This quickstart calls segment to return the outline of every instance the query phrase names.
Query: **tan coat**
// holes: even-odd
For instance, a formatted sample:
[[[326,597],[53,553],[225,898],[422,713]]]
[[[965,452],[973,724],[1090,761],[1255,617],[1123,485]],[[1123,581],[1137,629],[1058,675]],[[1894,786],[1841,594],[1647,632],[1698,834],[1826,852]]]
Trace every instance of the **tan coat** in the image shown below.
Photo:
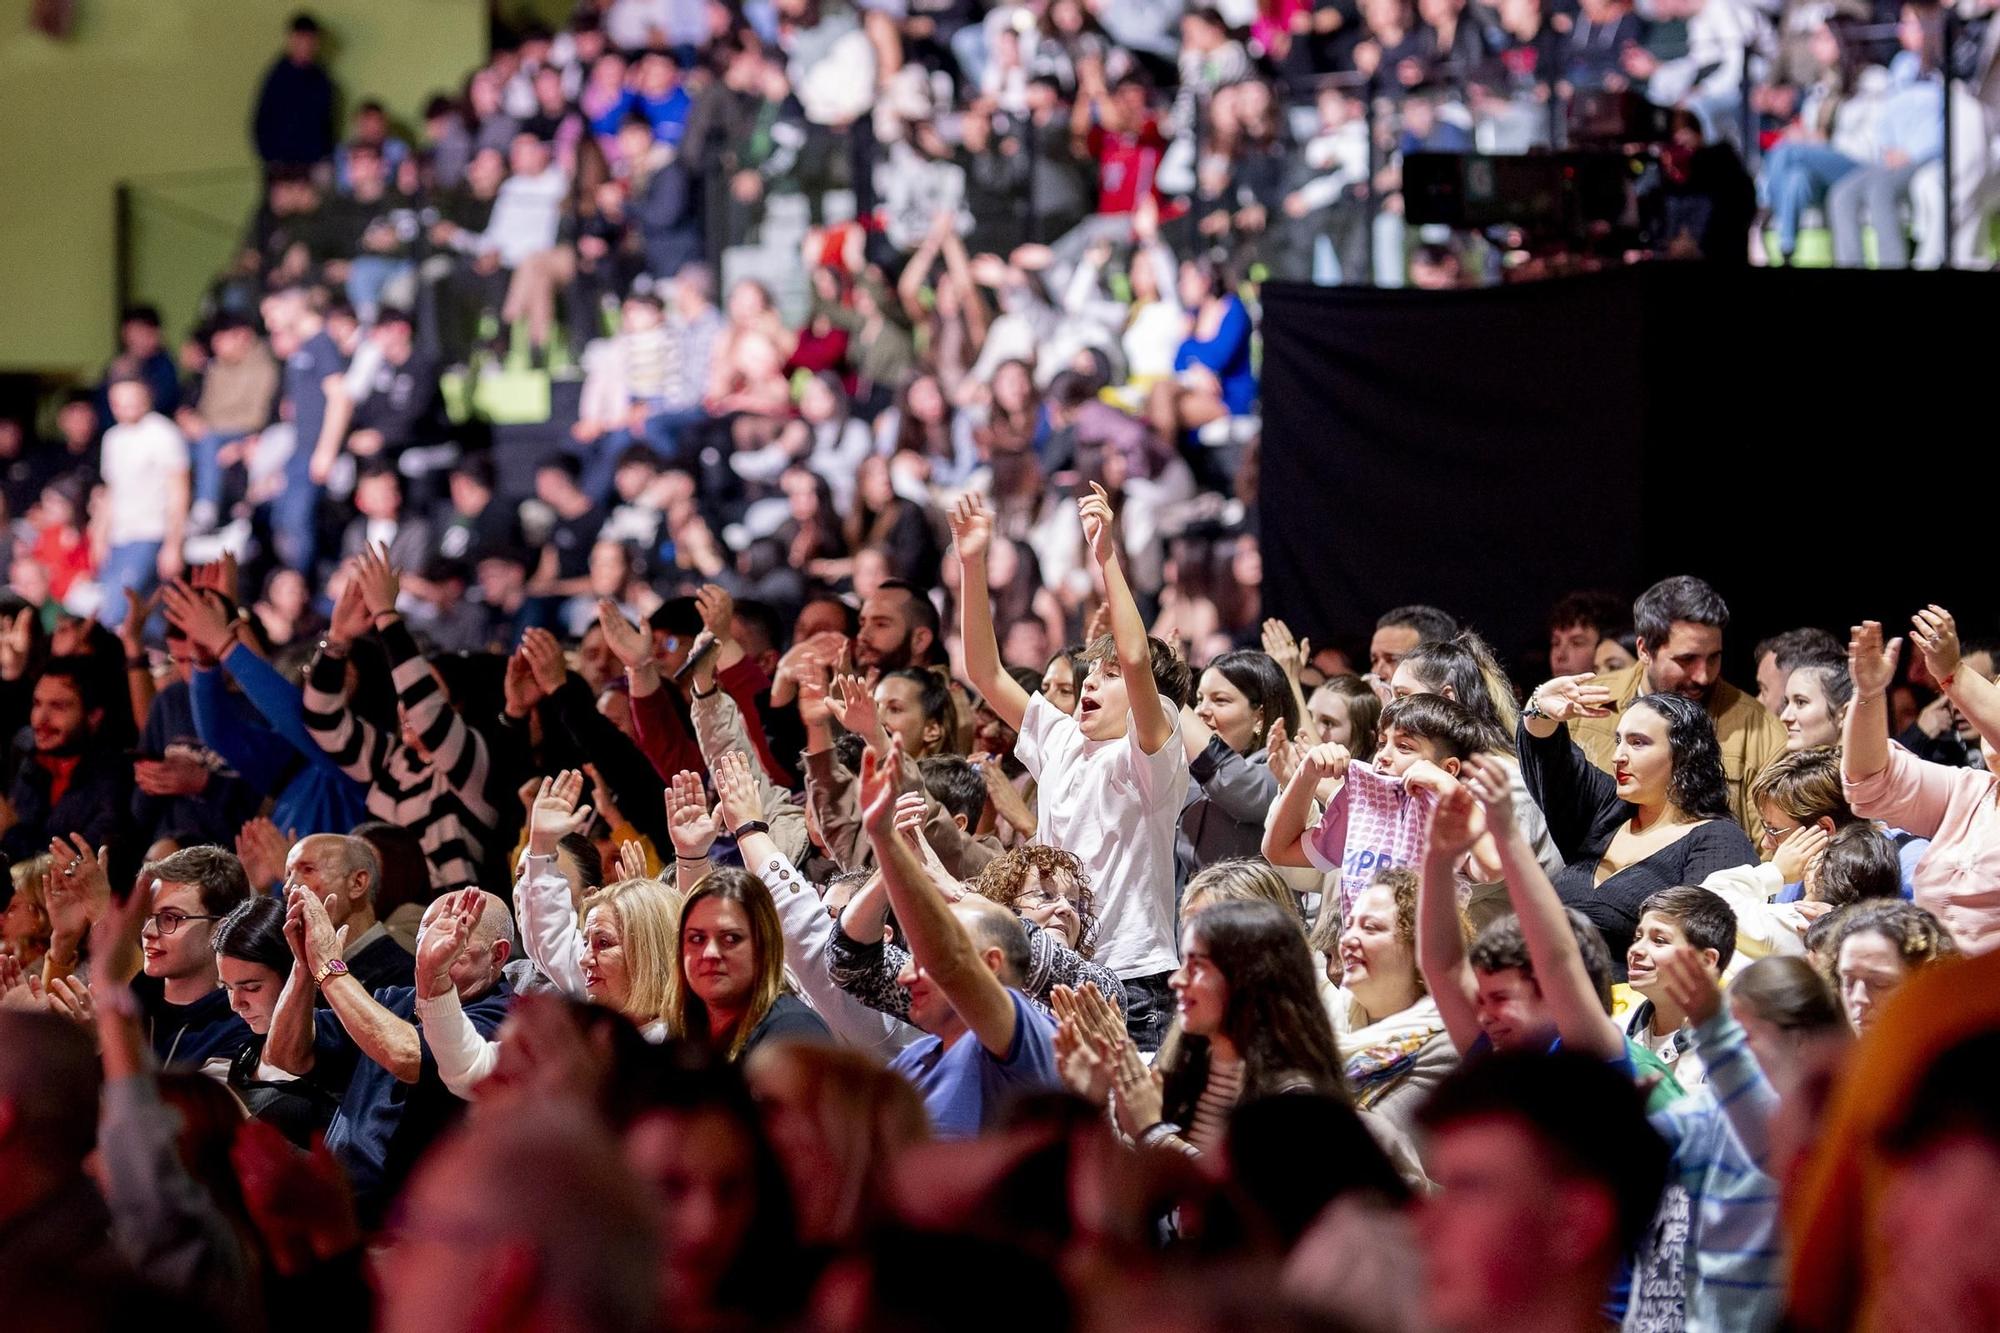
[[[1750,788],[1765,766],[1786,749],[1786,728],[1753,697],[1723,681],[1717,681],[1708,704],[1720,747],[1730,809],[1754,842],[1762,838],[1763,823],[1749,796]],[[1631,702],[1647,691],[1642,665],[1603,675],[1594,682],[1610,690],[1613,702],[1607,717],[1576,719],[1569,723],[1572,737],[1591,763],[1607,772],[1613,771],[1617,718]]]

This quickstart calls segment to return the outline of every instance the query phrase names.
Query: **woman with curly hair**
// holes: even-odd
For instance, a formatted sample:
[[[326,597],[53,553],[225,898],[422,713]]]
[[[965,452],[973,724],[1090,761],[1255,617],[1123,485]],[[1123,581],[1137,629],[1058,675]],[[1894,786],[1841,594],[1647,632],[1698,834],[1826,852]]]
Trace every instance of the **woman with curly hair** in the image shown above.
[[[1571,719],[1607,716],[1611,692],[1583,677],[1558,677],[1536,688],[1522,712],[1518,736],[1522,775],[1566,864],[1551,877],[1560,897],[1601,929],[1613,960],[1615,981],[1624,981],[1625,957],[1635,935],[1642,903],[1661,888],[1700,883],[1718,870],[1757,863],[1756,847],[1731,813],[1721,751],[1711,717],[1704,705],[1674,693],[1653,693],[1633,700],[1618,719],[1611,774],[1595,767],[1563,727]]]
[[[1887,998],[1917,971],[1960,952],[1950,934],[1930,911],[1899,898],[1867,899],[1844,909],[1832,929],[1832,979],[1849,1022],[1858,1035],[1868,1030]]]

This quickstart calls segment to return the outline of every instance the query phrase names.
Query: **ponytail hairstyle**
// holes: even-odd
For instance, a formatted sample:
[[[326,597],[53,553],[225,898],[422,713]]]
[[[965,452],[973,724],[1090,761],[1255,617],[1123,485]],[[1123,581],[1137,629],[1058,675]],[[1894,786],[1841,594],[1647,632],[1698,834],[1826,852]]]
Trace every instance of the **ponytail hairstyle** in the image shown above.
[[[1489,647],[1477,633],[1466,629],[1451,639],[1422,642],[1401,660],[1398,667],[1408,666],[1427,692],[1448,696],[1473,715],[1489,734],[1484,748],[1492,753],[1513,754],[1513,735],[1518,719],[1514,688]]]

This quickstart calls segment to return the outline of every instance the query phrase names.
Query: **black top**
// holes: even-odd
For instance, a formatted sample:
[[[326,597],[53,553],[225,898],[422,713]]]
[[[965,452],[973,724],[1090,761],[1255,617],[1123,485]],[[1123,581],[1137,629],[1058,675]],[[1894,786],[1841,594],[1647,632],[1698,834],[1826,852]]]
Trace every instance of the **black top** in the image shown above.
[[[131,987],[138,1000],[150,1048],[163,1069],[194,1070],[213,1058],[229,1061],[255,1038],[249,1026],[232,1011],[227,991],[219,985],[189,1005],[174,1004],[164,999],[164,982],[142,974],[134,979]]]
[[[346,961],[349,972],[371,992],[384,988],[414,986],[414,956],[392,936],[384,933]]]
[[[1742,827],[1727,817],[1696,825],[1679,840],[1596,884],[1596,870],[1617,831],[1638,812],[1635,806],[1618,798],[1613,777],[1591,764],[1562,728],[1549,738],[1536,738],[1523,724],[1517,737],[1524,782],[1546,817],[1552,839],[1567,864],[1552,878],[1560,898],[1598,926],[1612,955],[1613,980],[1625,980],[1626,955],[1635,936],[1642,903],[1656,891],[1678,885],[1696,885],[1716,870],[1757,863],[1756,849]]]
[[[801,1000],[790,993],[782,993],[746,1041],[742,1053],[745,1058],[763,1041],[787,1039],[826,1043],[834,1041],[830,1030],[820,1016]]]

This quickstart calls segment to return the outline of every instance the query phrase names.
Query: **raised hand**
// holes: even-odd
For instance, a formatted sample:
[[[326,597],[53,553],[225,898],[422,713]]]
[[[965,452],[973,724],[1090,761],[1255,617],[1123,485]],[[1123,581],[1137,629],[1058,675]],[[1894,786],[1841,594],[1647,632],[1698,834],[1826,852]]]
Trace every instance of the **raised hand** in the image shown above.
[[[247,821],[239,831],[235,841],[236,853],[252,888],[259,890],[282,883],[286,875],[286,863],[290,848],[297,840],[297,832],[281,833],[272,820],[259,816]]]
[[[82,975],[72,975],[53,977],[48,984],[45,994],[45,1005],[48,1011],[87,1027],[94,1023],[95,1013],[89,984]]]
[[[524,649],[518,648],[507,658],[503,679],[504,709],[508,716],[518,719],[525,718],[546,695],[535,675],[532,663]]]
[[[1479,805],[1469,786],[1462,784],[1440,797],[1432,815],[1427,846],[1431,852],[1456,859],[1468,853],[1483,831]]]
[[[186,750],[177,745],[164,757],[158,760],[142,759],[134,763],[135,784],[142,792],[154,796],[197,796],[205,790],[213,774],[207,765]]]
[[[1794,828],[1778,846],[1772,859],[1785,884],[1805,883],[1809,874],[1816,868],[1830,841],[1830,836],[1816,824]]]
[[[1264,652],[1276,662],[1289,680],[1296,682],[1299,678],[1302,663],[1310,658],[1308,641],[1295,639],[1289,627],[1279,618],[1267,618],[1263,623],[1261,636]]]
[[[1545,682],[1534,691],[1531,698],[1543,715],[1551,721],[1561,723],[1576,718],[1592,718],[1608,716],[1611,712],[1612,694],[1606,687],[1594,684],[1595,672],[1558,677]]]
[[[1091,482],[1091,495],[1081,497],[1077,503],[1087,545],[1100,568],[1116,560],[1117,550],[1113,517],[1108,494],[1100,484]]]
[[[828,691],[829,681],[801,673],[797,677],[797,706],[801,722],[807,728],[827,726],[832,714]]]
[[[878,839],[891,835],[898,792],[897,766],[894,759],[871,747],[863,751],[859,787],[859,797],[864,827],[871,836]]]
[[[189,571],[187,581],[194,589],[212,589],[220,593],[232,603],[240,602],[240,582],[238,561],[235,553],[225,552],[220,559],[195,566]]]
[[[1308,781],[1315,784],[1330,779],[1343,779],[1351,762],[1351,756],[1345,747],[1333,742],[1327,742],[1308,748],[1298,766]]]
[[[859,678],[851,676],[835,676],[832,681],[826,699],[829,710],[843,728],[862,737],[872,746],[885,746],[889,737],[882,727],[872,694]]]
[[[598,622],[607,646],[628,670],[652,662],[654,657],[653,642],[650,634],[644,629],[627,620],[614,602],[608,599],[600,599],[597,605]]]
[[[1492,755],[1480,754],[1467,760],[1460,772],[1460,783],[1470,789],[1484,811],[1489,827],[1504,828],[1513,824],[1514,816],[1512,786],[1508,769]]]
[[[567,677],[568,667],[559,641],[548,630],[536,627],[524,631],[518,651],[526,656],[533,677],[545,695],[552,694],[561,687]]]
[[[483,910],[481,894],[477,888],[468,888],[449,898],[438,914],[421,930],[417,943],[415,971],[417,989],[421,998],[437,998],[455,987],[449,970],[465,950]]]
[[[171,625],[180,630],[197,649],[211,659],[220,659],[235,643],[234,625],[222,609],[197,589],[180,580],[163,586],[161,594],[166,618]]]
[[[1891,639],[1884,645],[1881,624],[1873,620],[1851,627],[1849,650],[1849,668],[1858,700],[1884,696],[1893,679],[1902,643],[1900,638]]]
[[[667,787],[664,796],[669,833],[677,857],[689,861],[704,860],[719,831],[707,800],[700,775],[684,770],[677,773]]]
[[[901,834],[914,850],[922,851],[924,847],[923,828],[926,816],[926,796],[920,792],[906,792],[898,794],[893,815],[893,827]]]
[[[107,990],[127,984],[142,969],[141,934],[151,910],[150,894],[134,890],[123,902],[113,900],[93,924],[90,932],[91,978],[94,984]]]
[[[33,642],[32,631],[34,612],[32,608],[24,608],[14,615],[0,617],[0,679],[11,681],[20,679],[25,673]]]
[[[287,892],[286,930],[289,940],[295,919],[301,948],[295,948],[295,955],[302,958],[309,972],[316,976],[327,962],[340,956],[345,947],[349,928],[345,924],[336,929],[331,923],[327,904],[333,896],[324,901],[311,890],[303,887],[292,887]]]
[[[54,838],[50,845],[51,860],[48,885],[48,909],[53,935],[73,942],[81,938],[110,905],[112,895],[108,874],[108,847],[93,851],[81,834],[72,834],[69,841]]]
[[[1685,945],[1677,945],[1660,960],[1660,973],[1669,997],[1686,1012],[1691,1022],[1698,1026],[1714,1018],[1721,1009],[1722,997],[1717,981],[1706,969],[1693,949]]]
[[[617,868],[621,879],[646,878],[649,869],[647,853],[641,843],[628,839],[622,842],[619,848],[617,860]]]
[[[371,615],[361,590],[355,563],[350,563],[346,577],[343,581],[331,614],[327,635],[328,642],[336,647],[346,647],[371,628]]]
[[[394,612],[400,589],[400,572],[390,562],[387,545],[378,543],[368,545],[355,557],[354,580],[359,583],[361,595],[371,618]]]
[[[1064,1082],[1075,1094],[1094,1105],[1101,1107],[1107,1104],[1112,1085],[1112,1063],[1101,1056],[1096,1042],[1079,1015],[1075,994],[1068,986],[1053,987],[1050,995],[1051,1007],[1058,1020],[1054,1050]]]
[[[718,646],[733,641],[734,601],[730,594],[718,584],[710,583],[701,586],[695,593],[696,607],[705,627]]]
[[[128,610],[120,626],[120,639],[128,660],[140,658],[145,652],[144,635],[147,623],[159,598],[158,591],[142,598],[136,589],[128,587],[123,590]]]
[[[1101,1036],[1096,1040],[1100,1057],[1115,1061],[1113,1072],[1116,1116],[1120,1127],[1128,1138],[1137,1139],[1163,1119],[1163,1100],[1160,1076],[1146,1065],[1129,1039],[1119,1042]]]
[[[1910,639],[1922,653],[1926,669],[1933,681],[1942,683],[1956,672],[1960,659],[1961,647],[1954,619],[1950,613],[1935,603],[1913,615]]]
[[[993,533],[994,517],[981,496],[969,493],[957,499],[947,515],[955,551],[962,566],[983,566]]]
[[[728,751],[718,756],[712,767],[712,775],[717,795],[719,813],[729,828],[734,830],[746,823],[761,820],[763,812],[761,800],[749,767],[750,761],[740,751]]]
[[[588,828],[591,812],[591,806],[576,804],[583,788],[583,774],[573,770],[564,770],[552,779],[544,779],[529,809],[529,853],[540,856],[552,855],[560,838]]]

